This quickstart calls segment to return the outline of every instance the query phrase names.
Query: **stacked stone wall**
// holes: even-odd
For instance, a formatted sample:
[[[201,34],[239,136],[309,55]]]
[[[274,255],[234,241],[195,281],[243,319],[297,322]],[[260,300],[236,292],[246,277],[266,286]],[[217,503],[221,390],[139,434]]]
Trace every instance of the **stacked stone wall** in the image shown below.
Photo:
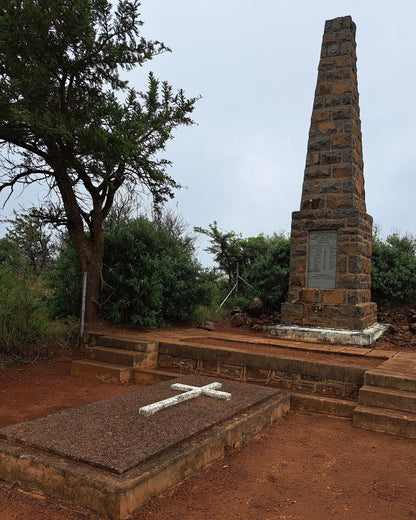
[[[331,397],[357,400],[359,389],[363,385],[364,370],[357,370],[351,373],[351,377],[346,376],[341,367],[339,378],[329,377],[324,370],[317,369],[311,365],[316,370],[308,370],[306,366],[303,372],[291,371],[289,362],[286,370],[282,365],[280,370],[238,362],[232,363],[226,363],[221,359],[211,360],[201,359],[197,352],[194,357],[184,357],[178,353],[171,353],[167,354],[159,354],[159,365],[160,369],[169,368],[178,368],[181,374],[188,374],[205,375],[270,386],[286,390]]]

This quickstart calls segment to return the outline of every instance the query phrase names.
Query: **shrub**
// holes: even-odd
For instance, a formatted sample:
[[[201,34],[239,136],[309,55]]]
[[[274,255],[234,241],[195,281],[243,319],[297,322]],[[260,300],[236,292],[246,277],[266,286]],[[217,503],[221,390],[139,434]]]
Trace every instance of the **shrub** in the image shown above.
[[[384,242],[376,236],[373,240],[372,269],[372,298],[377,304],[381,308],[400,306],[416,306],[416,241],[413,237],[391,234]]]
[[[267,249],[264,254],[258,255],[249,267],[244,273],[247,279],[257,290],[257,294],[264,302],[267,311],[280,310],[281,303],[287,301],[289,278],[290,246],[290,239],[284,236],[275,234],[270,237],[266,237]]]
[[[220,230],[215,222],[206,229],[196,227],[196,231],[209,237],[211,245],[205,250],[213,254],[219,268],[227,275],[229,283],[228,292],[234,286],[238,275],[244,280],[238,280],[239,286],[238,295],[234,293],[228,305],[237,305],[244,309],[248,307],[251,300],[256,296],[260,297],[265,304],[266,311],[280,310],[280,304],[287,299],[289,276],[290,248],[290,240],[282,234],[269,236],[258,235],[258,236],[245,238],[233,232],[225,232]]]
[[[193,243],[188,237],[177,234],[176,230],[150,221],[143,217],[127,220],[116,222],[110,221],[106,228],[105,237],[104,266],[103,271],[105,281],[109,286],[106,291],[109,297],[108,304],[103,305],[102,310],[103,316],[116,323],[130,321],[143,327],[156,327],[170,321],[184,322],[192,319],[194,311],[198,304],[209,301],[209,287],[208,278],[193,255]]]
[[[195,310],[198,305],[209,302],[211,289],[209,274],[204,271],[194,257],[194,250],[192,240],[183,234],[182,230],[173,224],[170,215],[168,221],[153,222],[144,217],[134,218],[109,218],[105,226],[104,234],[103,287],[101,295],[101,316],[116,324],[132,322],[140,326],[153,328],[160,326],[167,322],[185,322],[193,319]],[[71,315],[78,315],[81,289],[81,269],[72,245],[67,241],[62,248],[56,266],[56,270],[50,279],[55,288],[50,308],[54,315],[62,318]]]
[[[59,255],[56,260],[54,268],[48,273],[47,279],[52,291],[52,293],[47,302],[48,310],[53,317],[60,319],[71,320],[79,316],[81,303],[82,275],[80,262],[77,254],[68,237],[62,237],[61,244],[59,250]]]
[[[65,326],[58,322],[50,321],[47,313],[45,304],[46,292],[42,278],[14,271],[3,266],[0,270],[0,351],[13,357],[24,358],[35,353],[44,355],[56,351],[56,343],[64,339],[67,331]]]

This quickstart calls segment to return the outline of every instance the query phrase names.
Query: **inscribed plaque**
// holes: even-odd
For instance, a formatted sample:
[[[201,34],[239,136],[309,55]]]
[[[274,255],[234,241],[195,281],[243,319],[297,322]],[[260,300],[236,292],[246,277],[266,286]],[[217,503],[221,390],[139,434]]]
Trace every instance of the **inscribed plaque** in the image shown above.
[[[308,288],[334,289],[336,285],[337,244],[337,231],[310,231],[309,236],[308,277]]]

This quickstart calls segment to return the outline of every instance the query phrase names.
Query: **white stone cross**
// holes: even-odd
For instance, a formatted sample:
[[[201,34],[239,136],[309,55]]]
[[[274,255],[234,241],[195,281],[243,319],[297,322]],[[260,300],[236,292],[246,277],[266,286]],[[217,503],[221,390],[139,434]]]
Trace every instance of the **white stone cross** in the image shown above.
[[[227,392],[217,391],[222,387],[222,383],[214,382],[201,387],[186,385],[180,383],[172,384],[171,388],[185,393],[180,394],[175,396],[140,408],[138,412],[142,415],[151,415],[162,409],[166,408],[187,400],[203,395],[220,399],[227,400],[231,400],[231,394]]]

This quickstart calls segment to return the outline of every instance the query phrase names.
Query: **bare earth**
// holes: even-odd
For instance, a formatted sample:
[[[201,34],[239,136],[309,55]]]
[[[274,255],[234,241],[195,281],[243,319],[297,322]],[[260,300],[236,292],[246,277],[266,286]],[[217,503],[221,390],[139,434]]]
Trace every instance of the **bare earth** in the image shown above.
[[[169,495],[154,500],[134,517],[135,520],[226,520],[230,519],[251,520],[326,520],[332,519],[367,520],[387,520],[416,518],[416,441],[408,439],[353,428],[349,421],[322,416],[290,414],[239,450],[232,449],[225,458],[181,485]],[[25,420],[136,389],[139,385],[124,386],[77,379],[69,376],[69,357],[43,363],[0,370],[0,426],[10,425]],[[0,520],[104,520],[95,514],[15,489],[5,482],[0,481]]]

